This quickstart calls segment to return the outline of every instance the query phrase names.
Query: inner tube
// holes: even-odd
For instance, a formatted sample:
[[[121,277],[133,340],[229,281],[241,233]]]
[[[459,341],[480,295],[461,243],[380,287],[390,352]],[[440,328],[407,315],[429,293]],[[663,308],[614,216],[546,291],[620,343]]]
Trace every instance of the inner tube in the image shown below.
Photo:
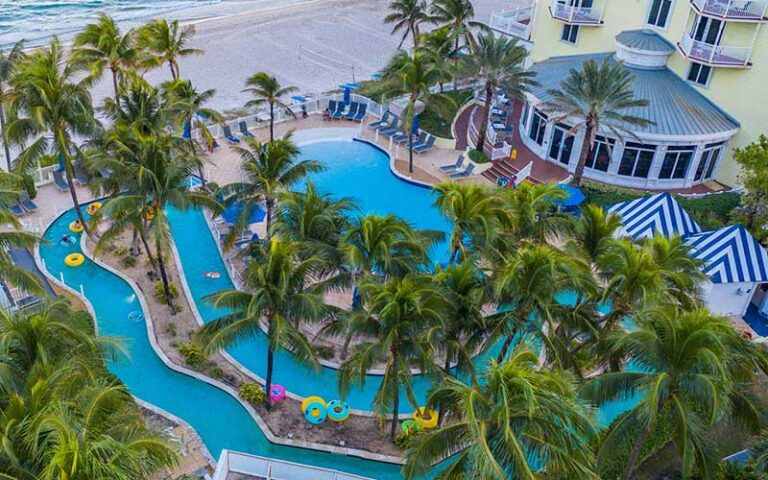
[[[401,428],[403,432],[408,432],[420,428],[420,426],[415,420],[411,419],[407,419],[401,424]]]
[[[94,202],[89,205],[86,211],[87,215],[92,215],[94,214],[101,208],[102,204],[101,202]]]
[[[140,310],[134,310],[128,314],[128,318],[130,321],[137,322],[144,320],[144,316],[142,311]]]
[[[327,419],[328,410],[325,402],[322,398],[315,396],[309,397],[302,402],[302,411],[307,422],[314,425],[322,424]]]
[[[221,277],[221,274],[218,272],[213,271],[215,272],[205,272],[203,275],[204,277],[213,279],[217,279]]]
[[[145,220],[150,221],[154,220],[155,215],[155,211],[154,207],[150,206],[148,206],[144,212],[144,216]]]
[[[327,405],[327,416],[329,420],[336,422],[342,422],[348,419],[350,415],[350,408],[348,404],[339,400],[331,400]]]
[[[286,395],[286,388],[279,384],[272,384],[269,394],[269,397],[272,402],[280,402],[285,399]]]
[[[422,428],[427,429],[432,429],[437,426],[438,418],[438,414],[433,410],[427,410],[426,407],[421,407],[413,413],[413,418]]]
[[[83,226],[78,220],[71,222],[69,225],[69,230],[75,233],[81,233],[85,230]]]
[[[73,253],[66,256],[64,260],[65,264],[70,267],[77,267],[83,264],[86,258],[80,253]]]

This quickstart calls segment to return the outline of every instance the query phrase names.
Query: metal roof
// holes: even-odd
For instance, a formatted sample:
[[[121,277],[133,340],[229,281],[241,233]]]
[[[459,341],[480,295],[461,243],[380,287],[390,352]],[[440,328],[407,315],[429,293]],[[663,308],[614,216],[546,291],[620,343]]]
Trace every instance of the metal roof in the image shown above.
[[[608,211],[619,215],[622,220],[622,228],[617,234],[622,235],[627,235],[635,239],[646,238],[652,238],[657,232],[666,236],[678,235],[684,236],[702,231],[700,227],[668,192],[658,194],[624,202],[611,206]]]
[[[627,109],[623,113],[648,119],[655,122],[647,126],[630,128],[634,133],[667,136],[697,136],[731,132],[741,127],[738,122],[673,72],[667,68],[647,69],[624,65],[636,77],[633,85],[636,98],[649,100],[649,106]],[[607,58],[616,62],[613,52],[604,53],[554,57],[532,65],[531,70],[537,73],[535,79],[540,85],[530,87],[530,92],[542,101],[550,100],[549,90],[559,90],[561,82],[568,76],[571,70],[580,70],[583,63],[589,60],[600,62]]]
[[[704,262],[702,271],[709,276],[713,283],[768,282],[768,252],[758,243],[742,225],[735,225],[690,236],[685,239],[685,243],[691,246],[693,256]]]
[[[616,41],[629,48],[643,51],[672,53],[677,49],[674,45],[666,39],[661,36],[654,31],[649,29],[642,29],[638,30],[630,30],[621,32],[616,37]]]

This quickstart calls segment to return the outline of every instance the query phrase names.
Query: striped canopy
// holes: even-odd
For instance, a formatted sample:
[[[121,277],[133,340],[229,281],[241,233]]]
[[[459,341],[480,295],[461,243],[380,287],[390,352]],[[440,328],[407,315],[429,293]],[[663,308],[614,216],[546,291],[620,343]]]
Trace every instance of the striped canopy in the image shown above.
[[[694,257],[704,262],[702,271],[709,276],[712,283],[768,282],[768,252],[758,243],[742,225],[733,225],[716,230],[692,235],[685,239],[685,243],[692,247],[692,253]]]
[[[677,235],[685,236],[703,231],[699,226],[677,202],[670,193],[665,192],[617,204],[609,208],[609,212],[618,214],[622,219],[623,228],[618,234],[627,235],[635,239],[646,238],[652,238],[657,232],[667,236]]]

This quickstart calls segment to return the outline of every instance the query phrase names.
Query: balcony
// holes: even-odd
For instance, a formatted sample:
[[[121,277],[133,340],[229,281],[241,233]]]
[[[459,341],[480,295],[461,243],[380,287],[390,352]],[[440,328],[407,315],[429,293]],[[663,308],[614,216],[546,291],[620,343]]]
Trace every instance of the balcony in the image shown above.
[[[695,40],[686,31],[678,44],[678,48],[684,56],[694,61],[714,67],[746,68],[751,66],[750,59],[751,51],[751,47],[720,45],[712,45],[701,41]]]
[[[531,29],[531,21],[533,17],[534,5],[531,4],[527,6],[522,6],[515,9],[491,13],[490,28],[505,34],[527,41],[530,39]]]
[[[570,25],[593,26],[598,26],[603,24],[602,15],[602,9],[594,7],[587,7],[573,6],[563,3],[564,0],[551,0],[549,9],[551,16],[555,19]]]
[[[751,23],[768,21],[766,17],[766,10],[768,6],[768,1],[764,0],[690,0],[691,6],[698,14],[715,18],[727,21]]]

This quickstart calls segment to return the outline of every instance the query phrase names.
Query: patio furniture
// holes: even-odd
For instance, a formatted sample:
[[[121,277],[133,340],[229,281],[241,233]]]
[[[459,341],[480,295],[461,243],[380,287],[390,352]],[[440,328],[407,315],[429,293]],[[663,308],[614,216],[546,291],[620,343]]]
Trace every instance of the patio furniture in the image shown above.
[[[240,143],[240,139],[233,135],[231,129],[228,125],[224,124],[222,128],[224,136],[229,143],[235,145]]]
[[[427,151],[433,148],[433,147],[436,140],[435,136],[429,135],[427,140],[424,144],[416,146],[413,147],[413,151],[418,153],[422,153]]]
[[[458,179],[465,178],[471,176],[474,169],[475,165],[474,163],[470,163],[466,170],[448,175],[450,179]]]
[[[345,119],[350,120],[354,120],[357,114],[360,104],[356,102],[352,102],[350,105],[350,108],[348,112],[344,116]]]
[[[440,170],[444,172],[458,171],[462,167],[464,160],[464,155],[462,154],[457,157],[457,158],[454,164],[439,166]]]
[[[357,122],[362,122],[366,114],[367,106],[367,104],[360,104],[358,111],[354,118],[352,120],[356,121]]]
[[[59,191],[65,192],[69,190],[69,186],[68,182],[64,179],[62,171],[54,171],[53,176],[54,182]]]
[[[238,123],[238,127],[241,134],[245,137],[250,138],[254,138],[254,136],[248,129],[246,121],[241,121]]]
[[[373,122],[368,126],[373,129],[377,129],[385,126],[389,127],[391,125],[389,121],[397,117],[389,111],[386,111],[380,121]]]

